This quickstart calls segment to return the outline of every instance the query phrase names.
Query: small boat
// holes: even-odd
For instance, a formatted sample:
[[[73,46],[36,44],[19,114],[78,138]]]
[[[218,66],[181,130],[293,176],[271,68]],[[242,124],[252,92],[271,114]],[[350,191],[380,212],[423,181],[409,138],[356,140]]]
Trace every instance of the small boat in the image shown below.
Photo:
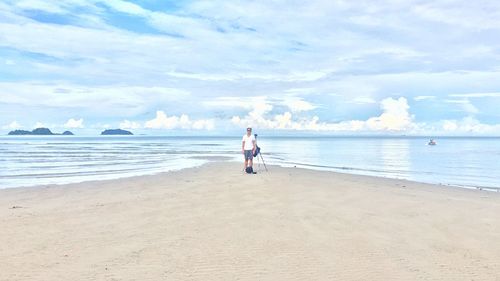
[[[432,138],[428,143],[428,145],[429,145],[433,146],[437,144],[436,141],[435,142]]]

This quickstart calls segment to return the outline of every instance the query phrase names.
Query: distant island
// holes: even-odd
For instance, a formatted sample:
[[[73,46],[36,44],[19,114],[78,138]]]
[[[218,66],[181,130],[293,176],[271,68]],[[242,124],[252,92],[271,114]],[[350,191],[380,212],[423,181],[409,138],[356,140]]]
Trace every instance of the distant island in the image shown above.
[[[73,133],[69,131],[65,131],[63,134],[53,133],[50,129],[46,128],[37,128],[31,131],[23,130],[17,130],[11,131],[7,134],[10,135],[74,135]]]
[[[58,133],[53,133],[50,129],[46,128],[37,128],[31,131],[25,130],[17,130],[11,131],[7,134],[10,135],[62,135],[68,136],[73,135],[75,134],[70,131],[64,131],[62,134]],[[133,133],[129,131],[120,129],[108,129],[101,132],[101,135],[133,135]]]
[[[133,133],[129,131],[120,129],[107,129],[100,134],[103,135],[133,135]]]

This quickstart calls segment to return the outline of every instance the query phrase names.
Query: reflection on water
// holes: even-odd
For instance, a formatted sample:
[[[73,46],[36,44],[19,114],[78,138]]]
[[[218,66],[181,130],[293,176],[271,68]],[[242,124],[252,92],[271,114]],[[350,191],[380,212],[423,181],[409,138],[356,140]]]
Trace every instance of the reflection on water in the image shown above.
[[[108,179],[134,175],[149,174],[199,165],[211,159],[232,159],[241,162],[241,137],[161,137],[139,136],[117,137],[67,137],[57,136],[43,137],[9,136],[0,138],[0,188],[41,184],[76,182],[97,179]],[[267,138],[259,135],[258,142],[267,163],[288,166],[295,166],[313,169],[328,170],[405,179],[426,182],[470,186],[500,187],[500,138],[440,138],[437,146],[427,146],[427,138],[351,137],[281,137]]]
[[[394,140],[388,139],[382,139],[380,145],[380,150],[381,170],[385,171],[389,171],[393,173],[394,177],[401,178],[407,178],[412,175],[409,173],[410,169],[411,162],[410,155],[410,145],[409,140],[405,139],[398,139]]]

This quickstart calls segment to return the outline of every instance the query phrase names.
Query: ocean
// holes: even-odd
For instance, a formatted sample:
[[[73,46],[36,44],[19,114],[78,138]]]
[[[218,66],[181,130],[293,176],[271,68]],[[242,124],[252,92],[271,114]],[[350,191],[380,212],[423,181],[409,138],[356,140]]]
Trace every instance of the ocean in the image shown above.
[[[241,148],[241,136],[227,137],[120,136],[81,137],[77,136],[1,136],[0,141],[0,188],[53,184],[59,184],[108,179],[150,174],[198,166],[216,159],[224,159],[234,161],[242,161]],[[269,165],[276,165],[368,175],[471,188],[480,188],[498,191],[500,187],[500,138],[474,137],[439,137],[435,146],[427,146],[428,138],[418,137],[274,137],[258,136],[258,143],[262,150],[262,159]],[[261,157],[255,163],[257,169],[263,170]]]

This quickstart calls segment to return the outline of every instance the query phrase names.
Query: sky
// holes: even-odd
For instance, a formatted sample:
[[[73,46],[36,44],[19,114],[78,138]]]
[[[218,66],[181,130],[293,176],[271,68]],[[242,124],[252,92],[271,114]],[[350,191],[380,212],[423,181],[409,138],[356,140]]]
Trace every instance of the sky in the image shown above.
[[[324,134],[455,135],[500,135],[500,1],[402,0],[385,1],[361,0],[296,1],[244,0],[224,1],[114,0],[0,0],[0,135],[13,130],[47,127],[56,132],[67,130],[83,135],[95,135],[108,128],[120,128],[151,135],[178,134],[218,135],[240,132],[249,125],[266,134]]]

